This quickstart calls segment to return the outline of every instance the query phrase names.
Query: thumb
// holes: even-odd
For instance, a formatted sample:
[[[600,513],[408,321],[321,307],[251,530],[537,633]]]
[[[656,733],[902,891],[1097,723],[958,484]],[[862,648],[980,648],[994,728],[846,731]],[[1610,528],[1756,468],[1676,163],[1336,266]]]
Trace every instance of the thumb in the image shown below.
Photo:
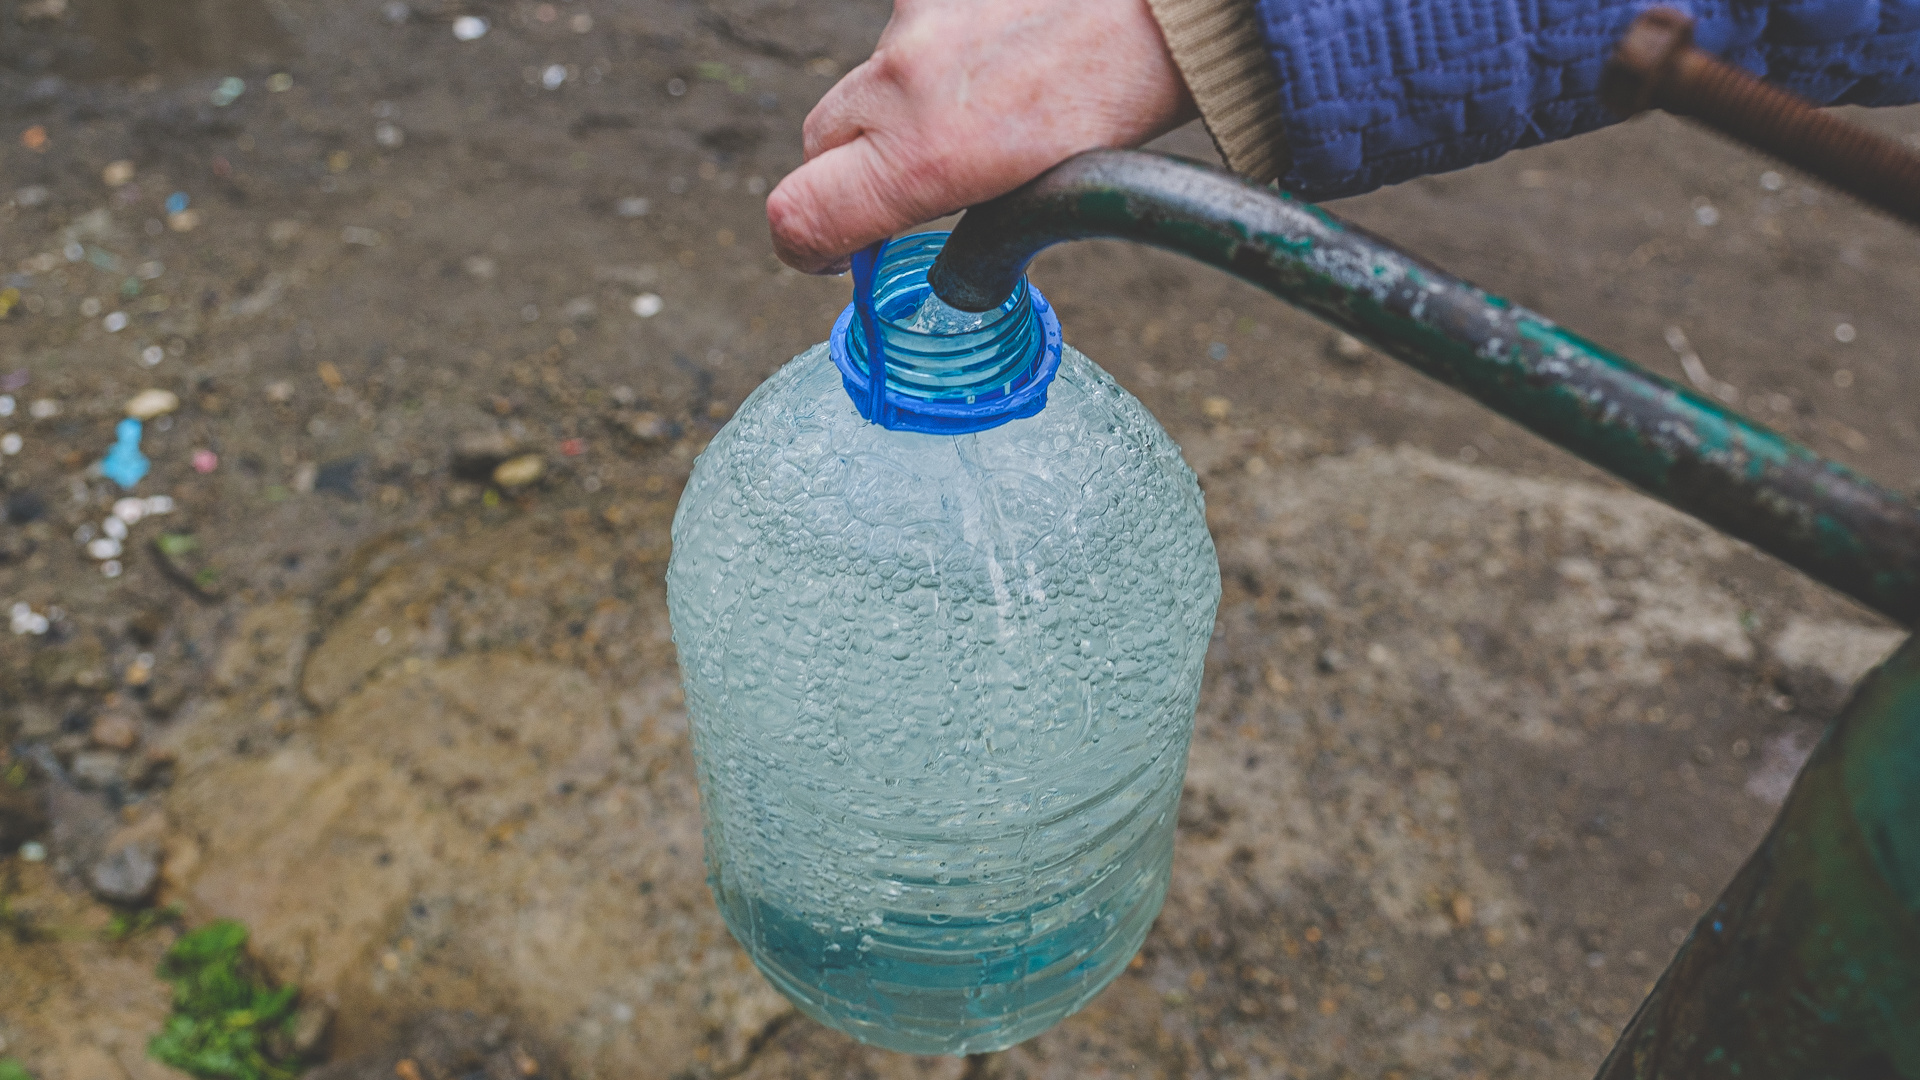
[[[926,196],[918,197],[911,173],[904,174],[885,159],[871,137],[865,134],[825,151],[786,176],[768,197],[767,211],[775,252],[784,263],[810,273],[836,273],[846,270],[849,253],[944,211],[936,208],[929,212]]]

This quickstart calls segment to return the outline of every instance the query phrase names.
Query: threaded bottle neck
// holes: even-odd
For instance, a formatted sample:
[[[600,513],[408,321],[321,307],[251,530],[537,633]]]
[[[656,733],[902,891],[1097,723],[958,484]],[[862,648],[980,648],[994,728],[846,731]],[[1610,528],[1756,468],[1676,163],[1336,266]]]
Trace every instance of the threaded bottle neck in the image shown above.
[[[1057,321],[1045,299],[1024,280],[1000,307],[978,314],[956,311],[934,298],[926,274],[947,239],[946,232],[916,234],[887,244],[873,277],[874,314],[885,357],[885,416],[869,416],[871,347],[863,322],[851,304],[836,323],[831,341],[832,356],[857,407],[865,418],[895,429],[951,434],[984,430],[1044,408],[1046,388],[1058,366],[1061,339]]]

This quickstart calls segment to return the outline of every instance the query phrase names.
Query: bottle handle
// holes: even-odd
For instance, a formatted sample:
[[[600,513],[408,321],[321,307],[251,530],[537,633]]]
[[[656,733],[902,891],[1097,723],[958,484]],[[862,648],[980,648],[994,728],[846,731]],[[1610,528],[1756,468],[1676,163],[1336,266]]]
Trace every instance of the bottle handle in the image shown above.
[[[880,331],[879,320],[874,304],[874,292],[877,267],[889,241],[881,239],[851,255],[851,271],[853,279],[853,304],[867,343],[868,363],[868,417],[870,422],[891,427],[886,396],[887,366],[885,343]]]

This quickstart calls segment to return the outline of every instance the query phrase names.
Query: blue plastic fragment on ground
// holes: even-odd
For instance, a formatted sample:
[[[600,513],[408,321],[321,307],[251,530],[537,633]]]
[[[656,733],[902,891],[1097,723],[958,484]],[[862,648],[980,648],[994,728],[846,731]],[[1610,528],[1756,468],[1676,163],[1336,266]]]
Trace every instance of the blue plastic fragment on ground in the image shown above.
[[[123,489],[131,489],[149,472],[150,463],[139,447],[143,424],[137,419],[128,418],[120,421],[116,428],[116,439],[100,466],[102,474],[116,483]]]
[[[165,209],[170,214],[177,214],[187,210],[191,199],[185,191],[176,191],[169,196],[165,203]]]

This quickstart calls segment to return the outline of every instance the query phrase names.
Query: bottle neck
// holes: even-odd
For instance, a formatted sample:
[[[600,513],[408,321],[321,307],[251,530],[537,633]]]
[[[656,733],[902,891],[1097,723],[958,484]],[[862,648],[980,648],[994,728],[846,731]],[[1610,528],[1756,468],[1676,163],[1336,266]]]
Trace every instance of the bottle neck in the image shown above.
[[[829,347],[847,390],[863,418],[893,429],[945,434],[984,430],[1040,411],[1060,358],[1061,338],[1058,321],[1042,295],[1024,280],[1001,307],[979,314],[959,312],[934,299],[925,276],[948,237],[946,233],[922,233],[888,243],[872,273],[873,318],[884,358],[884,393],[878,418],[873,415],[872,348],[866,321],[851,304],[836,323]]]

